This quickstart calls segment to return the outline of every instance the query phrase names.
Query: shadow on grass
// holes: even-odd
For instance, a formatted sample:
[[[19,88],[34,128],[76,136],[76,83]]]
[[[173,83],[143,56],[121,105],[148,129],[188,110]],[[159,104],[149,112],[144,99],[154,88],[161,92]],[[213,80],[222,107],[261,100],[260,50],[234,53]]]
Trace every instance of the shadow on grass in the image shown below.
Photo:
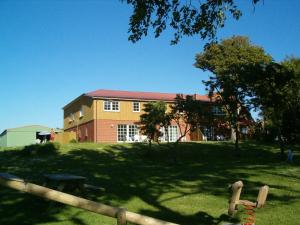
[[[179,145],[180,149],[178,153],[179,163],[174,165],[171,157],[173,149],[166,145],[154,146],[150,156],[146,156],[147,146],[143,144],[121,145],[103,145],[100,150],[95,149],[97,145],[74,144],[66,154],[56,153],[44,156],[23,157],[18,150],[0,152],[0,171],[14,174],[38,184],[43,184],[43,174],[56,173],[69,173],[87,177],[90,183],[106,189],[105,193],[88,193],[89,198],[106,204],[118,206],[124,204],[137,197],[156,210],[141,208],[138,213],[185,225],[215,225],[224,222],[238,222],[224,214],[215,217],[202,210],[189,214],[181,212],[175,207],[166,206],[166,202],[193,195],[202,194],[218,196],[225,199],[229,197],[227,185],[242,179],[249,190],[242,196],[255,201],[258,192],[256,188],[265,184],[261,182],[254,182],[249,180],[250,176],[262,170],[271,171],[273,167],[280,163],[276,153],[269,147],[253,143],[243,143],[241,157],[236,157],[232,143],[223,142],[214,144],[184,143]],[[29,195],[17,193],[1,187],[0,196],[1,205],[0,212],[0,224],[33,224],[59,221],[57,216],[65,206],[50,207],[48,202]],[[280,196],[270,193],[268,199],[285,202],[295,200],[295,196]],[[68,223],[83,225],[87,223],[78,217],[73,216]],[[161,196],[170,192],[176,193],[176,197],[169,197],[162,200]],[[283,189],[287,187],[278,185],[277,189]]]

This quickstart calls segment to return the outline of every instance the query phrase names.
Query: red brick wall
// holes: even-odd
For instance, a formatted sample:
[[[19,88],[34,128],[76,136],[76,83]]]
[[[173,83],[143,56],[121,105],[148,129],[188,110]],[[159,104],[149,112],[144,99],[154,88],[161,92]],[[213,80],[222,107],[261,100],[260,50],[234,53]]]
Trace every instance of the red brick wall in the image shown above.
[[[137,124],[138,122],[139,121],[127,120],[97,120],[95,126],[96,131],[95,132],[95,138],[97,141],[98,142],[108,142],[113,143],[117,142],[117,132],[118,124]]]
[[[182,133],[184,133],[186,125],[184,123],[180,123],[180,125]],[[187,132],[186,137],[186,141],[191,141],[191,137],[190,132]],[[177,124],[175,121],[171,121],[171,125],[174,125],[179,126]],[[180,136],[180,130],[178,126],[178,136],[179,134]],[[189,130],[189,127],[188,128]]]
[[[77,126],[66,130],[67,131],[72,131],[76,132],[78,131],[77,137],[78,141],[82,142],[86,141],[93,142],[117,143],[117,132],[118,124],[136,124],[140,121],[126,120],[106,120],[102,119],[104,120],[95,120],[79,125],[77,130]],[[186,136],[186,141],[190,141],[191,139],[190,133],[189,132]],[[182,129],[182,131],[184,131],[185,125],[181,125]],[[178,125],[174,122],[172,122],[171,125]],[[179,129],[178,132],[180,132]]]
[[[136,124],[140,121],[128,120],[97,120],[96,124],[95,125],[95,139],[98,142],[114,143],[117,142],[117,132],[118,124]],[[189,131],[186,136],[186,141],[190,141],[191,140]],[[174,122],[172,122],[171,125],[178,125]],[[182,124],[182,129],[183,131],[185,127]]]

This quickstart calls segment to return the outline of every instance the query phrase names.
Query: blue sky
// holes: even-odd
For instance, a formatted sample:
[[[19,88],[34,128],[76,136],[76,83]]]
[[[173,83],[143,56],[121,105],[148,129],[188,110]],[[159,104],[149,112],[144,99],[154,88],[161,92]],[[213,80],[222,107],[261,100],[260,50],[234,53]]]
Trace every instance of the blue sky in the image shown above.
[[[0,102],[1,106],[0,115],[0,132],[7,128],[32,124],[39,124],[54,127],[62,127],[63,112],[61,108],[71,100],[83,93],[99,89],[107,89],[206,94],[201,81],[207,78],[207,74],[193,67],[195,54],[202,51],[205,42],[197,37],[185,38],[176,46],[169,46],[172,33],[168,30],[159,39],[155,39],[152,35],[135,44],[128,42],[128,21],[132,9],[118,0],[73,0],[40,1],[20,0],[0,0],[0,7]],[[229,37],[233,35],[248,35],[252,42],[261,46],[278,61],[283,59],[288,55],[300,56],[300,45],[299,41],[300,31],[300,1],[296,0],[285,1],[281,0],[265,0],[256,6],[255,11],[250,0],[240,0],[239,3],[244,15],[239,21],[229,20],[218,34],[220,39]]]

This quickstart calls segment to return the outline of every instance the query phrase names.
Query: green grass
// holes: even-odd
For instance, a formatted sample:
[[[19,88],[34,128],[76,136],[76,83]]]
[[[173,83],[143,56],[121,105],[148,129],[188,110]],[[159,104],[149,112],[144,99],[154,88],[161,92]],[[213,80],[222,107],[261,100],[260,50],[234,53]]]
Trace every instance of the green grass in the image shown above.
[[[256,211],[257,225],[295,225],[300,223],[300,157],[298,152],[295,157],[295,163],[291,165],[279,160],[279,149],[275,146],[252,143],[242,143],[241,148],[241,156],[237,158],[232,143],[222,142],[224,143],[180,143],[178,150],[179,163],[173,164],[173,151],[168,145],[154,146],[150,156],[146,156],[147,146],[140,144],[105,145],[92,143],[63,145],[57,153],[45,155],[35,155],[23,156],[18,149],[0,150],[0,172],[9,172],[37,184],[43,184],[43,174],[52,173],[68,173],[86,176],[89,183],[104,188],[105,191],[92,191],[87,193],[87,198],[114,206],[122,206],[131,211],[180,224],[191,225],[212,225],[221,224],[227,221],[237,222],[240,217],[232,218],[227,216],[229,193],[227,189],[228,185],[240,179],[244,182],[242,198],[255,201],[259,187],[265,184],[271,186],[266,207]],[[52,204],[48,201],[4,187],[0,187],[0,225],[21,224],[53,224],[57,225],[76,224],[80,225],[97,224],[109,225],[116,224],[116,220],[96,214],[60,204]]]

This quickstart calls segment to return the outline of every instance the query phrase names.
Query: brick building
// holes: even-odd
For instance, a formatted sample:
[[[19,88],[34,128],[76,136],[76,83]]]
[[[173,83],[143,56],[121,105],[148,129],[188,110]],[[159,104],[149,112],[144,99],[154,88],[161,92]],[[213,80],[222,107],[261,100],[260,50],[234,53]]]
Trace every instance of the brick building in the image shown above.
[[[148,102],[159,101],[163,101],[167,103],[168,109],[174,101],[176,94],[172,93],[140,92],[106,90],[98,90],[89,93],[83,94],[63,107],[64,113],[64,130],[76,132],[78,141],[103,142],[128,142],[141,141],[142,134],[140,133],[138,124],[140,120],[140,116],[143,112],[143,105]],[[163,136],[161,140],[168,141],[176,141],[179,134],[178,126],[173,122],[168,130],[168,135]],[[195,140],[195,141],[203,139],[203,134],[199,128],[195,133],[188,133],[184,139],[186,141]],[[209,103],[210,99],[205,95],[194,95],[196,99],[204,102],[205,103]]]

